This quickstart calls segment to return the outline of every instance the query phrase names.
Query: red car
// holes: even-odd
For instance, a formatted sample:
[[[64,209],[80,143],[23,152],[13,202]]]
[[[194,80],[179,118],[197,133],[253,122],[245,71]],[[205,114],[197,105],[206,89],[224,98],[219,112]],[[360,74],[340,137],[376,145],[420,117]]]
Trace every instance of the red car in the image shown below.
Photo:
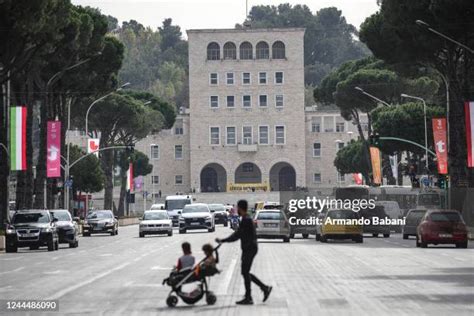
[[[416,246],[419,247],[426,248],[430,244],[455,244],[457,248],[467,248],[468,242],[468,232],[464,221],[460,213],[455,210],[428,210],[417,227]]]

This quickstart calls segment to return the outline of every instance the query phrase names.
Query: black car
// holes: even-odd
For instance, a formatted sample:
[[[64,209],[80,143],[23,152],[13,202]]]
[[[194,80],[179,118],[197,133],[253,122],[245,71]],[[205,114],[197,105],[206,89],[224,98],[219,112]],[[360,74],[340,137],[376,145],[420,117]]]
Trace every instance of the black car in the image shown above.
[[[118,217],[114,216],[111,210],[98,210],[89,213],[83,225],[83,236],[87,237],[94,233],[109,233],[113,236],[118,234]]]
[[[77,223],[79,219],[78,218],[72,219],[70,214],[68,210],[55,210],[51,211],[53,218],[57,219],[56,224],[57,231],[58,233],[59,243],[68,243],[70,248],[74,248],[78,247],[78,228]]]
[[[209,208],[214,214],[215,224],[223,224],[226,228],[228,225],[228,216],[227,211],[225,205],[221,204],[209,204]]]
[[[56,225],[56,221],[48,210],[29,210],[27,211],[17,211],[12,218],[6,229],[6,252],[17,252],[18,248],[27,247],[31,250],[35,250],[42,246],[47,246],[49,252],[59,249],[59,240]]]

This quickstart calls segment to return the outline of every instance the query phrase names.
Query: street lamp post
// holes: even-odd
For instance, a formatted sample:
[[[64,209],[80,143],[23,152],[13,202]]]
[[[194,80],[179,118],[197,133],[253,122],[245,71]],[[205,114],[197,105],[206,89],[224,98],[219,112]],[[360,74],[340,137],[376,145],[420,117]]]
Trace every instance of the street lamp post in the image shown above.
[[[401,97],[405,98],[409,98],[417,100],[422,102],[423,103],[424,119],[425,139],[425,157],[426,155],[425,165],[427,173],[428,173],[429,169],[428,165],[428,145],[427,126],[427,121],[426,104],[425,100],[422,98],[405,94],[401,94]]]
[[[89,113],[93,106],[99,102],[100,101],[106,98],[115,92],[116,92],[120,91],[131,83],[127,82],[115,90],[111,92],[107,93],[107,94],[97,99],[91,103],[86,112],[85,122],[85,126],[86,138],[88,135],[88,119]]]
[[[374,100],[387,106],[389,106],[391,105],[386,102],[368,93],[364,90],[361,88],[357,86],[357,87],[354,88],[359,91],[363,94]]]
[[[434,29],[427,23],[421,20],[415,20],[416,24],[425,28],[429,31],[453,43],[465,49],[471,53],[472,54],[474,54],[474,50],[469,47],[442,33]]]

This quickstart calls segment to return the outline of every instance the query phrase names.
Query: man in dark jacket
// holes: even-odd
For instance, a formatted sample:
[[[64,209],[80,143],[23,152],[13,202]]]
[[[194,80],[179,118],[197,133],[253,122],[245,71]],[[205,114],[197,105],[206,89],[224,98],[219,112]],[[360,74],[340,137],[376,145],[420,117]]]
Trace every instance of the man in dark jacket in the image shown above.
[[[237,231],[227,238],[223,239],[216,239],[216,242],[220,243],[227,242],[232,242],[240,239],[242,252],[241,263],[241,271],[244,281],[246,293],[244,299],[236,302],[236,304],[245,305],[250,305],[254,303],[251,295],[251,281],[258,285],[263,292],[264,297],[263,302],[267,301],[273,287],[264,284],[254,275],[250,271],[254,257],[257,253],[258,249],[256,231],[254,224],[248,213],[248,204],[246,200],[240,200],[237,205],[239,215],[241,216],[241,221]]]

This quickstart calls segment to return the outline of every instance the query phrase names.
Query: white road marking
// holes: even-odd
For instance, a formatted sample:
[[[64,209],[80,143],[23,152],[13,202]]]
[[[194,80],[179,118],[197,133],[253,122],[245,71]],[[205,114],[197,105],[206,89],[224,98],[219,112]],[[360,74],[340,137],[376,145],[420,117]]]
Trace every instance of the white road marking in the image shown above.
[[[0,258],[0,260],[2,260],[7,261],[20,259],[22,257],[10,257],[8,258]]]
[[[220,284],[218,290],[215,292],[220,295],[223,295],[228,293],[228,291],[227,291],[231,281],[233,273],[237,262],[237,258],[233,258],[230,263],[226,270],[225,274],[224,279]]]
[[[151,270],[171,270],[170,267],[152,266],[154,267],[151,267]]]
[[[114,255],[111,253],[107,253],[99,255],[99,256],[103,257],[110,256]]]
[[[44,274],[51,275],[53,275],[61,273],[61,270],[56,270],[52,271],[48,271],[42,273]]]
[[[24,269],[24,267],[20,267],[14,270],[1,272],[0,271],[0,275],[2,274],[6,274],[18,272]]]

